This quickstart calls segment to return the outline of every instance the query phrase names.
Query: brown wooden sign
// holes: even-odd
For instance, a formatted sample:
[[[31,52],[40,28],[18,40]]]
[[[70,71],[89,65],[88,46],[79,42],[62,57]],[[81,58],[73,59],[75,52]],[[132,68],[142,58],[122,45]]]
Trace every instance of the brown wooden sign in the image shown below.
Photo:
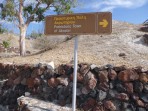
[[[59,15],[53,16],[47,16],[45,19],[45,34],[47,35],[52,34],[59,35],[68,34],[66,35],[75,34],[79,35],[86,34],[110,34],[112,31],[112,14],[109,12],[102,12],[98,13],[94,13],[76,14]]]

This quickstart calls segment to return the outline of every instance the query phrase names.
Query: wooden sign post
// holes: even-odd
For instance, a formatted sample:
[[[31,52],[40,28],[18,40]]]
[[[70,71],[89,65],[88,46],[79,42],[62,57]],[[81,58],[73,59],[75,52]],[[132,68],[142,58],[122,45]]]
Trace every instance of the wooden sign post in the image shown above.
[[[95,34],[111,34],[112,30],[112,14],[109,12],[98,12],[94,13],[90,13],[76,14],[58,15],[48,16],[45,18],[45,34],[47,35],[78,35]],[[77,64],[78,60],[77,56],[78,50],[78,38],[77,36],[75,37],[74,56],[74,73],[73,78],[74,76],[73,83],[73,91],[72,106],[72,110],[75,111],[76,109],[76,97],[77,79]]]

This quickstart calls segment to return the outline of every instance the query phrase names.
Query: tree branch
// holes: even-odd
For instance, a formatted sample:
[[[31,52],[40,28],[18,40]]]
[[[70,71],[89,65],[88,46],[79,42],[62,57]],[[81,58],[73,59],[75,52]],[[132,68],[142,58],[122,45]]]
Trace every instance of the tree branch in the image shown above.
[[[23,14],[22,16],[23,12],[23,0],[20,0],[19,7],[19,25],[24,25]]]
[[[31,17],[28,17],[25,23],[27,26],[31,23],[29,22],[32,22],[34,17],[33,13],[32,15],[29,16]],[[38,9],[38,8],[41,3],[39,0],[35,7],[37,8],[34,8],[33,12],[35,13]]]
[[[25,23],[27,26],[31,23],[30,22],[37,20],[38,20],[38,18],[34,18],[34,14],[33,14],[31,15],[29,16],[31,17],[28,17]],[[38,9],[40,4],[42,3],[39,1],[38,1],[35,7],[37,8],[34,8],[33,12],[35,13]],[[47,4],[47,7],[46,5],[45,10],[47,10],[50,6],[50,4]]]

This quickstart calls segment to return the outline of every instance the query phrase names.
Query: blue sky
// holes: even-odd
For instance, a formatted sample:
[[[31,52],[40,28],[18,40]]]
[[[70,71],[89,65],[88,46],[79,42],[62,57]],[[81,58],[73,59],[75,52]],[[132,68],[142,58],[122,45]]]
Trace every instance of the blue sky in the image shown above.
[[[128,22],[134,24],[139,24],[143,23],[147,18],[148,20],[148,0],[78,0],[78,4],[76,8],[72,9],[74,12],[75,13],[79,13],[96,12],[100,12],[111,11],[113,16],[113,20],[123,21]],[[43,22],[39,23],[36,23],[34,22],[30,24],[28,28],[27,34],[29,34],[33,31],[39,32],[43,32],[44,30],[44,24]],[[4,22],[5,21],[0,21],[0,23],[3,23],[6,28],[15,32],[19,32],[18,31],[13,24]],[[52,15],[56,14],[52,11],[48,11],[47,13],[46,11],[46,15]],[[0,2],[4,1],[5,0],[0,0]]]

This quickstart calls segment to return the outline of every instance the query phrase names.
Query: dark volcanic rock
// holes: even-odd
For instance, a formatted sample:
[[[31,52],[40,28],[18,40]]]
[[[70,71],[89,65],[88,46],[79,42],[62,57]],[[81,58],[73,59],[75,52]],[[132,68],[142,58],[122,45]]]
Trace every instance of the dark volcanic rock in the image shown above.
[[[145,85],[144,83],[143,91],[146,93],[148,93],[148,83],[146,83]]]
[[[117,83],[115,87],[118,92],[126,92],[126,88],[120,83]]]
[[[106,98],[107,94],[107,93],[101,90],[96,91],[98,92],[97,96],[97,100],[100,101],[104,100]]]
[[[98,83],[100,84],[96,87],[100,90],[107,91],[109,90],[109,84],[105,82],[101,83]]]
[[[117,94],[119,93],[115,90],[109,90],[108,94],[108,98],[115,98],[116,94]]]
[[[143,101],[148,103],[148,94],[141,94],[140,97]]]
[[[125,84],[124,83],[126,90],[129,94],[133,93],[133,84],[131,83],[126,83]]]
[[[143,84],[141,82],[137,81],[135,81],[134,84],[134,92],[139,93],[141,93],[143,89]]]
[[[108,74],[109,79],[111,80],[115,80],[117,78],[117,74],[113,69],[109,69]]]
[[[107,109],[113,111],[117,110],[116,109],[116,106],[114,105],[112,101],[106,101],[105,100],[104,105],[106,108]]]
[[[116,94],[116,98],[123,101],[128,101],[129,99],[128,95],[124,93],[118,93],[120,94]]]
[[[112,68],[117,72],[118,72],[118,73],[127,69],[127,67],[123,65],[124,66],[116,67]]]
[[[99,75],[99,82],[101,83],[110,81],[108,79],[108,72],[106,71],[100,71],[98,77]]]
[[[131,69],[126,69],[128,70],[121,71],[118,75],[118,79],[124,82],[127,82],[137,80],[139,79],[139,76],[136,71]]]
[[[107,110],[103,105],[101,102],[98,102],[95,106],[92,111],[107,111]]]
[[[118,67],[114,67],[111,65],[107,65],[99,68],[95,65],[83,64],[78,64],[77,91],[77,108],[81,108],[85,111],[115,111],[113,110],[120,111],[146,111],[148,108],[148,86],[147,79],[148,71],[143,71],[140,67],[128,69],[124,66]],[[1,84],[0,80],[0,104],[8,107],[10,111],[15,111],[18,107],[16,102],[17,98],[23,95],[36,97],[47,101],[51,101],[64,107],[67,104],[71,104],[72,100],[73,88],[73,66],[68,64],[62,64],[56,69],[51,68],[43,64],[40,64],[36,66],[24,65],[8,65],[0,64],[0,79],[6,78],[7,80]]]
[[[140,81],[144,83],[148,83],[148,74],[144,73],[141,73],[139,79]]]
[[[85,75],[85,74],[89,72],[90,68],[90,65],[86,64],[82,63],[84,64],[79,64],[79,73],[83,75],[84,77]]]
[[[144,108],[138,107],[137,106],[136,111],[146,111],[146,109]]]
[[[140,100],[136,100],[136,102],[137,106],[142,107],[144,107],[145,106],[144,102]]]

